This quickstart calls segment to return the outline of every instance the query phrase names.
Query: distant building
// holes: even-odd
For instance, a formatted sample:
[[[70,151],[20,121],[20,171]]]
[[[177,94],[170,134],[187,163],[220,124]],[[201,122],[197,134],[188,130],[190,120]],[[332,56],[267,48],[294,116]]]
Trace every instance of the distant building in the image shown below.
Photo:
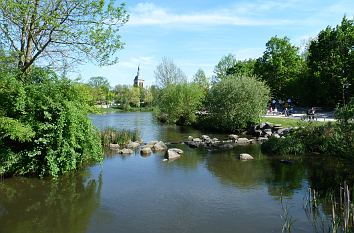
[[[144,81],[145,80],[141,79],[140,74],[140,67],[138,66],[137,74],[134,79],[134,86],[137,87],[142,87],[143,89],[144,82]]]

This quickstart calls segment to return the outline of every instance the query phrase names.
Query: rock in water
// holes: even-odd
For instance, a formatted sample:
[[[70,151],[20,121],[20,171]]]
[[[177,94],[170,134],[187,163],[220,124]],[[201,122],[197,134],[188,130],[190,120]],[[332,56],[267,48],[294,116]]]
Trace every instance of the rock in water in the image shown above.
[[[199,142],[199,143],[203,141],[199,138],[193,138],[193,140],[191,141],[195,142]]]
[[[236,140],[240,137],[239,136],[234,134],[230,134],[229,136],[228,134],[228,138],[232,140]]]
[[[127,146],[127,148],[131,149],[135,149],[140,146],[140,143],[136,142],[130,142]]]
[[[109,148],[113,150],[119,150],[119,144],[115,144],[111,143],[110,145],[109,143]]]
[[[152,151],[150,147],[149,146],[145,146],[147,147],[143,147],[141,150],[141,153],[145,155],[153,153],[152,152]]]
[[[239,138],[237,141],[238,144],[248,144],[249,143],[249,139],[245,138]]]
[[[180,157],[183,152],[181,149],[176,148],[172,148],[168,150],[166,154],[167,159],[174,159]]]
[[[119,151],[120,154],[132,154],[133,152],[133,150],[132,149],[128,149],[126,148]]]
[[[253,160],[254,158],[250,155],[246,153],[241,153],[240,156],[240,160]]]
[[[160,141],[156,143],[153,147],[154,150],[157,151],[162,151],[167,150],[167,147],[164,142]]]

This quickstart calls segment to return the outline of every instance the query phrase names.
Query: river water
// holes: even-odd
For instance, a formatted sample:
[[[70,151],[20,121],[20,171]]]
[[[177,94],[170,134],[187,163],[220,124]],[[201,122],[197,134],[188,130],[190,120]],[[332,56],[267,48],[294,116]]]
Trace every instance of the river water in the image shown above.
[[[73,173],[65,175],[57,180],[28,178],[13,178],[0,181],[0,232],[7,233],[39,232],[68,233],[100,232],[149,233],[165,232],[174,233],[193,232],[197,233],[256,232],[281,232],[285,223],[291,223],[291,232],[315,232],[313,222],[306,213],[304,206],[309,187],[316,188],[319,193],[337,189],[342,180],[353,181],[352,167],[341,162],[316,159],[298,159],[292,165],[280,163],[280,158],[266,156],[261,154],[259,145],[241,146],[231,151],[210,151],[202,149],[192,149],[182,144],[176,144],[172,146],[180,148],[185,151],[181,158],[172,162],[163,161],[163,155],[157,153],[143,158],[138,152],[129,156],[121,156],[108,151],[103,162]],[[176,143],[185,140],[189,135],[200,136],[203,132],[184,127],[162,125],[154,121],[152,113],[114,113],[110,114],[90,116],[98,128],[112,126],[123,129],[139,129],[144,141],[159,140]],[[254,156],[256,160],[243,162],[238,159],[238,155],[245,152]],[[324,227],[328,224],[329,212],[319,207],[319,213],[324,223]],[[226,135],[212,135],[222,139]]]

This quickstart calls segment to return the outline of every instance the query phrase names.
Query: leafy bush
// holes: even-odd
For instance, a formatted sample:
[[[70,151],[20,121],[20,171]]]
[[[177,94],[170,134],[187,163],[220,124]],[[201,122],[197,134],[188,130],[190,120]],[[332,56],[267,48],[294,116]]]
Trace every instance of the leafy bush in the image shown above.
[[[101,133],[101,141],[104,146],[110,146],[108,145],[112,143],[114,144],[125,145],[129,143],[131,141],[137,141],[141,140],[139,131],[135,130],[134,131],[130,130],[120,130],[110,127],[106,127]]]
[[[305,149],[304,146],[299,138],[292,137],[280,138],[278,139],[273,137],[269,139],[269,140],[262,144],[261,148],[263,153],[272,154],[273,154],[290,155],[288,154],[300,155],[305,153]]]
[[[286,155],[298,154],[302,154],[316,152],[326,155],[332,156],[351,157],[354,150],[354,129],[353,125],[349,125],[346,127],[340,124],[333,124],[329,123],[324,125],[317,125],[309,124],[306,126],[293,131],[284,138],[276,139],[278,138],[272,138],[262,144],[262,151],[266,153]]]
[[[338,106],[335,112],[335,116],[338,121],[342,124],[347,124],[351,121],[353,121],[354,117],[354,98],[352,98],[348,104],[341,107]]]
[[[50,175],[55,176],[77,168],[84,163],[102,160],[102,151],[99,134],[87,116],[91,108],[87,101],[87,97],[81,90],[79,84],[64,78],[58,78],[53,72],[41,69],[35,69],[25,80],[31,80],[25,84],[18,80],[15,76],[5,72],[1,74],[0,85],[0,96],[2,100],[0,106],[0,175]]]
[[[188,83],[184,82],[184,83],[173,84],[169,84],[161,90],[157,104],[160,111],[160,116],[164,116],[164,117],[168,123],[176,123],[184,125],[188,125],[193,123],[196,119],[196,113],[200,108],[204,99],[205,93],[199,85],[195,83]]]
[[[203,122],[202,124],[209,128],[213,128],[217,130],[226,131],[237,131],[245,128],[252,124],[258,123],[262,114],[264,114],[268,102],[270,98],[269,96],[270,92],[269,89],[264,82],[260,81],[253,77],[239,76],[234,75],[221,80],[221,81],[213,85],[207,96],[206,103],[206,109],[208,113],[201,119]]]

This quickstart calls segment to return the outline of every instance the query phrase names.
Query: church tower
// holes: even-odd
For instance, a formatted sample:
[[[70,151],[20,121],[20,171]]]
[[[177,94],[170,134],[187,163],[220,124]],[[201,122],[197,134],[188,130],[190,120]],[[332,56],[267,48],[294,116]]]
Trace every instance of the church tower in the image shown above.
[[[134,86],[137,87],[142,87],[143,89],[144,81],[144,80],[140,78],[140,66],[138,66],[137,74],[134,79]]]

